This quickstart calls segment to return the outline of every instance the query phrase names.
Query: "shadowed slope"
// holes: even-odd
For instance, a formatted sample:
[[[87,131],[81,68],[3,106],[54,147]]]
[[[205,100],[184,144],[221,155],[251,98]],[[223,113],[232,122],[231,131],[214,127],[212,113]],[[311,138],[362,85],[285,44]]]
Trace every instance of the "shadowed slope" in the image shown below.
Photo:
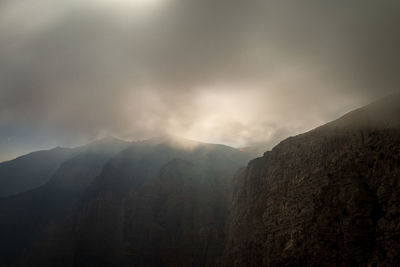
[[[223,250],[225,222],[228,210],[228,199],[230,195],[230,181],[234,172],[248,161],[247,155],[227,146],[198,143],[184,140],[157,138],[146,141],[135,143],[129,148],[116,155],[104,168],[101,174],[89,188],[75,213],[66,224],[59,227],[56,234],[50,233],[31,255],[30,262],[37,264],[52,266],[133,266],[207,266],[213,263]]]
[[[49,182],[33,190],[13,196],[0,199],[0,262],[4,263],[13,261],[22,256],[23,251],[29,248],[31,244],[39,239],[42,231],[49,223],[53,223],[62,219],[79,199],[82,193],[86,188],[100,172],[105,163],[116,153],[129,146],[129,143],[123,142],[118,140],[104,139],[82,147],[78,148],[75,156],[64,162],[54,174]]]
[[[17,194],[23,192],[36,188],[47,182],[58,168],[59,168],[60,164],[78,152],[74,149],[62,148],[56,148],[51,150],[34,152],[17,158],[13,160],[0,163],[0,197],[4,197]]]
[[[287,139],[261,157],[250,162],[235,190],[228,242],[220,264],[224,266],[393,266],[400,265],[400,207],[400,105],[400,96],[396,95],[352,112],[333,122],[301,135]]]

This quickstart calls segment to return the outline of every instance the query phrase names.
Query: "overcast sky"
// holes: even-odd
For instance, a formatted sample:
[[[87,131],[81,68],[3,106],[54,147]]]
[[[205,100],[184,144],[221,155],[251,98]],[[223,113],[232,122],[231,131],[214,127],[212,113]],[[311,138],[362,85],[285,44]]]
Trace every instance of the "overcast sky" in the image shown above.
[[[74,146],[109,134],[132,141],[166,133],[203,141],[222,143],[239,147],[262,142],[273,142],[303,132],[335,118],[352,109],[393,92],[399,88],[400,52],[400,1],[378,0],[341,1],[305,0],[117,0],[0,0],[0,161],[29,151],[57,146]]]

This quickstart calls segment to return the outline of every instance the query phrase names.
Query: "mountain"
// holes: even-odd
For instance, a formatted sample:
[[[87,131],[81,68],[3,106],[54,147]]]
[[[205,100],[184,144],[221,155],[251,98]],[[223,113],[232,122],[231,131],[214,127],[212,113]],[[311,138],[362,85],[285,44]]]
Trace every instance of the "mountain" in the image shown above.
[[[363,266],[400,266],[400,95],[394,95],[347,114],[339,119],[308,132],[285,140],[259,158],[253,159],[245,167],[251,153],[221,145],[201,143],[169,136],[129,143],[113,139],[105,139],[83,147],[82,151],[62,163],[48,182],[38,188],[12,196],[0,199],[0,266],[177,266]]]
[[[286,139],[262,157],[252,160],[245,169],[241,170],[236,181],[227,241],[223,256],[219,262],[220,266],[400,266],[400,95],[395,95],[349,113],[337,120],[304,134]]]
[[[78,148],[75,148],[70,158],[61,164],[48,182],[41,186],[32,190],[5,198],[0,198],[0,266],[6,266],[22,256],[31,245],[41,236],[43,231],[53,224],[63,219],[74,206],[80,198],[85,189],[91,184],[94,179],[100,172],[104,164],[114,155],[118,152],[128,147],[130,143],[110,138],[106,138]],[[30,177],[23,177],[24,181]],[[46,160],[42,156],[41,160]]]
[[[114,156],[104,167],[101,173],[89,187],[78,206],[67,221],[54,227],[48,229],[46,235],[35,245],[26,261],[32,265],[49,266],[211,266],[221,254],[225,243],[225,227],[231,190],[231,178],[238,168],[246,164],[248,160],[247,154],[226,146],[201,143],[175,138],[167,137],[133,143],[130,147]]]
[[[13,160],[0,163],[0,197],[4,197],[17,194],[23,192],[36,188],[47,182],[59,167],[61,163],[76,153],[76,150],[65,148],[56,148],[51,150],[34,152],[17,158]]]

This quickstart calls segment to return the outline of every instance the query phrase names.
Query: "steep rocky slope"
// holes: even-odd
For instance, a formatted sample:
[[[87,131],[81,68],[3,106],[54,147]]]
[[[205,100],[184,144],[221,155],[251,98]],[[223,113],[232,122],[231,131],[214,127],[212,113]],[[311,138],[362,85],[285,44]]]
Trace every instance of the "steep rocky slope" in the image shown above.
[[[220,261],[220,266],[393,266],[400,266],[400,98],[398,95],[377,102],[348,114],[333,122],[301,135],[287,139],[260,158],[251,161],[237,182],[232,205],[232,214],[229,227],[229,235],[224,254]]]
[[[200,143],[168,137],[127,144],[108,140],[91,145],[83,152],[64,162],[49,182],[37,189],[0,200],[0,266],[243,266],[400,266],[400,96],[396,95],[347,114],[337,120],[304,134],[286,139],[262,157],[252,160],[247,167],[241,168],[249,158],[249,154],[226,146]]]
[[[115,156],[104,168],[101,174],[86,192],[79,207],[65,224],[48,231],[48,235],[37,244],[28,261],[31,265],[64,266],[211,266],[222,253],[225,239],[225,225],[228,209],[231,177],[238,168],[248,162],[247,154],[226,146],[197,143],[185,140],[162,138],[137,143]]]

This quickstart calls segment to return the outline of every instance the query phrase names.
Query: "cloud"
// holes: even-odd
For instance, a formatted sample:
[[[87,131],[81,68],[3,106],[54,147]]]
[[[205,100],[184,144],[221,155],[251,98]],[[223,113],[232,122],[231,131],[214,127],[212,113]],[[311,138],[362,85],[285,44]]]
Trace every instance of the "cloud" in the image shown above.
[[[43,132],[43,137],[61,145],[71,145],[107,134],[133,139],[168,133],[206,141],[220,142],[238,146],[272,141],[312,128],[368,101],[397,90],[399,81],[400,41],[397,32],[400,18],[398,1],[348,1],[344,3],[310,0],[306,1],[172,0],[155,1],[149,6],[138,0],[131,4],[127,1],[95,0],[81,1],[41,0],[13,1],[7,0],[0,3],[0,126],[14,129],[29,128],[33,132]],[[10,135],[10,130],[0,133],[4,139]],[[30,136],[23,135],[24,144]]]

